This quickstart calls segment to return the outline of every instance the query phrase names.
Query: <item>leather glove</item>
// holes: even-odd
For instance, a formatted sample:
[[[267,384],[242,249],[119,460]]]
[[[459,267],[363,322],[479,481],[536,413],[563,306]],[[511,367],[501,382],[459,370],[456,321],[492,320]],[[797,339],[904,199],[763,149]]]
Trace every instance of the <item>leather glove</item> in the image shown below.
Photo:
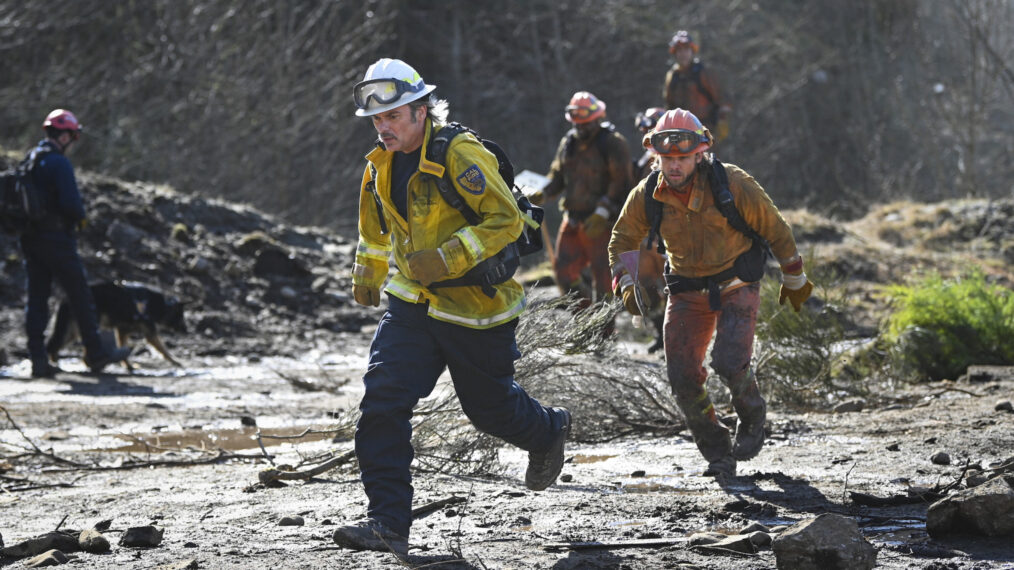
[[[792,289],[788,287],[783,283],[781,286],[779,294],[779,304],[784,305],[786,299],[788,299],[797,313],[800,311],[802,305],[810,296],[814,285],[806,278],[804,273],[800,275],[806,282],[800,287],[796,289]]]
[[[532,193],[527,195],[528,200],[535,206],[540,206],[545,202],[545,196],[543,190],[539,189]]]
[[[722,141],[728,137],[729,133],[729,123],[728,119],[720,119],[716,125],[715,133],[716,141]]]
[[[427,249],[413,252],[407,255],[408,264],[413,276],[425,287],[447,275],[449,270],[444,258],[443,254],[439,248],[434,249]]]
[[[609,222],[609,212],[604,206],[599,206],[594,213],[584,220],[584,231],[589,238],[596,238],[604,232],[611,229]]]
[[[634,284],[626,287],[622,291],[622,297],[624,306],[629,313],[636,316],[641,316],[641,312],[636,301],[636,296],[634,288]]]
[[[356,302],[361,305],[366,306],[379,306],[380,302],[380,289],[363,285],[353,285],[353,295]]]

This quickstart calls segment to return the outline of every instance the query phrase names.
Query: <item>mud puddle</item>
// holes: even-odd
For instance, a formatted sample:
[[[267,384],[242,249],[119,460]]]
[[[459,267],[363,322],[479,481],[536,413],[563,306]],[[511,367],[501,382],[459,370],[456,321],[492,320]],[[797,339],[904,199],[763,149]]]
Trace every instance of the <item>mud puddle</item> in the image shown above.
[[[215,450],[237,451],[279,445],[297,440],[301,443],[306,443],[341,437],[348,440],[352,434],[346,429],[333,429],[325,425],[257,429],[257,427],[246,427],[239,429],[228,429],[167,431],[144,435],[115,434],[115,438],[129,443],[125,445],[84,450],[88,452],[122,452],[153,453],[183,450],[196,450],[200,451]]]

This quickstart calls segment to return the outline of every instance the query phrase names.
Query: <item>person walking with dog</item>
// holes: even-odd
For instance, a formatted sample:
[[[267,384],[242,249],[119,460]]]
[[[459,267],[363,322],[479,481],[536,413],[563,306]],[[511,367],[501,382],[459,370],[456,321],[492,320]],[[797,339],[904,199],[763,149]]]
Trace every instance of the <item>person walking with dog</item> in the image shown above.
[[[663,97],[666,109],[682,108],[694,114],[714,135],[717,143],[726,139],[729,133],[729,123],[731,112],[731,105],[725,98],[716,75],[710,67],[706,66],[697,55],[699,48],[687,31],[681,30],[675,33],[669,43],[669,52],[674,58],[674,63],[667,72],[663,89]]]
[[[751,362],[760,291],[768,247],[782,269],[782,283],[778,302],[789,301],[797,313],[812,291],[791,230],[765,191],[748,173],[733,165],[723,165],[707,151],[715,142],[709,130],[689,110],[668,110],[641,142],[645,148],[652,147],[657,154],[660,173],[647,176],[631,192],[614,227],[608,247],[615,291],[631,314],[641,314],[641,303],[621,254],[638,249],[643,240],[664,245],[668,264],[664,346],[667,374],[671,388],[697,446],[708,463],[705,476],[734,476],[737,462],[754,458],[763,446],[766,405],[758,386]],[[719,421],[705,386],[707,374],[703,366],[708,346],[714,334],[711,366],[732,393],[732,403],[739,420],[734,443],[725,425]]]
[[[131,351],[127,348],[109,349],[103,345],[99,334],[94,303],[87,281],[86,273],[77,249],[77,230],[86,217],[83,201],[76,182],[74,171],[67,154],[79,139],[82,128],[74,114],[65,109],[57,109],[48,114],[43,123],[46,136],[29,154],[34,166],[30,174],[35,185],[46,198],[46,217],[30,225],[19,237],[27,276],[26,333],[33,378],[52,378],[59,370],[49,362],[45,345],[45,330],[49,317],[48,304],[53,281],[57,282],[65,293],[85,348],[85,363],[92,372],[99,373],[109,364],[123,360]]]
[[[563,220],[557,235],[554,271],[557,285],[562,294],[577,292],[584,307],[611,294],[607,246],[610,230],[633,182],[632,161],[627,141],[606,118],[606,104],[590,92],[578,90],[565,108],[565,118],[573,126],[561,140],[549,171],[549,182],[530,196],[532,203],[537,205],[562,196]],[[584,283],[583,271],[590,266],[592,290]]]
[[[417,71],[401,60],[384,58],[371,65],[353,93],[358,116],[369,117],[378,135],[376,146],[368,155],[360,194],[358,246],[353,271],[353,298],[363,306],[379,306],[381,288],[387,293],[388,305],[372,341],[354,444],[368,501],[366,520],[337,528],[332,539],[341,546],[359,550],[392,551],[401,558],[407,555],[412,506],[411,464],[413,458],[411,416],[417,402],[431,393],[439,376],[447,368],[463,410],[475,427],[529,452],[525,484],[531,490],[541,491],[554,483],[562,467],[572,417],[565,408],[547,408],[528,395],[514,380],[514,360],[520,357],[514,331],[526,304],[524,289],[511,278],[486,289],[468,276],[470,268],[506,247],[520,235],[524,223],[511,191],[498,173],[497,159],[469,132],[452,137],[447,144],[445,165],[432,161],[429,152],[447,122],[448,103],[431,94],[437,86],[425,83]],[[481,220],[470,226],[458,209],[446,202],[438,187],[438,177],[444,178]],[[396,271],[384,288],[392,255]],[[442,282],[461,278],[468,282],[442,286]]]

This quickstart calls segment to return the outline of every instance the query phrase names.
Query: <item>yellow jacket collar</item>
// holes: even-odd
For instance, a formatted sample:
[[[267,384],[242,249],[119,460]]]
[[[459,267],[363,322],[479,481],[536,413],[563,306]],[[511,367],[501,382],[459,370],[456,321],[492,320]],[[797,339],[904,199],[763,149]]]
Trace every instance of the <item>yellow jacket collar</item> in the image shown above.
[[[439,177],[443,177],[445,170],[445,166],[428,160],[427,155],[429,143],[432,137],[443,125],[435,125],[428,116],[425,121],[424,134],[424,140],[422,145],[420,162],[418,170]],[[393,151],[389,151],[378,141],[376,147],[369,152],[366,157],[369,161],[378,166],[387,161],[393,156]]]

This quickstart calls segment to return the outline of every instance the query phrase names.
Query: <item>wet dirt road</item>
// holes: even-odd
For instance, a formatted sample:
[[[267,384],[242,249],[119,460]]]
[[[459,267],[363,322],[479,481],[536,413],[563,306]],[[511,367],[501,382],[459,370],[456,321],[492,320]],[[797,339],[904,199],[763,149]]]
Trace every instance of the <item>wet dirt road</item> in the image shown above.
[[[718,555],[690,547],[686,539],[699,530],[732,533],[755,521],[774,528],[833,511],[854,518],[879,552],[877,568],[1014,568],[1014,547],[1009,539],[959,538],[932,541],[925,533],[926,504],[874,508],[852,504],[849,490],[889,497],[916,486],[929,487],[959,478],[965,460],[987,464],[1004,459],[1014,447],[1014,414],[993,410],[996,399],[1014,393],[1014,377],[960,387],[940,384],[917,387],[900,405],[846,414],[770,412],[768,445],[756,460],[740,464],[739,476],[723,485],[701,475],[704,465],[687,437],[621,440],[607,444],[570,444],[561,483],[539,494],[522,486],[526,457],[515,449],[502,451],[503,476],[479,478],[416,473],[416,505],[422,507],[451,498],[461,500],[420,513],[413,527],[409,565],[457,568],[673,568],[689,563],[701,568],[774,568],[776,562],[770,548],[748,555]],[[347,464],[310,480],[273,488],[255,485],[267,462],[241,458],[199,465],[115,470],[128,460],[179,461],[216,447],[240,456],[263,454],[254,434],[292,436],[311,430],[326,432],[357,404],[366,353],[364,335],[350,335],[337,347],[320,347],[297,358],[233,359],[187,359],[186,371],[170,371],[162,362],[141,355],[134,376],[115,366],[100,377],[83,374],[71,358],[60,363],[68,371],[56,380],[24,380],[23,362],[0,371],[0,401],[19,428],[6,421],[0,432],[3,455],[33,454],[28,438],[44,452],[101,468],[92,471],[42,458],[7,460],[33,468],[5,471],[6,476],[23,478],[41,488],[0,494],[0,531],[7,546],[58,527],[81,529],[110,518],[111,554],[76,553],[78,567],[114,568],[397,568],[389,554],[342,551],[329,540],[335,526],[363,515],[365,500],[355,469]],[[350,431],[342,429],[297,439],[261,439],[277,465],[352,447]],[[160,547],[140,549],[115,545],[125,528],[150,524],[166,531]],[[612,548],[571,548],[559,543],[607,541]],[[940,450],[951,454],[951,465],[934,464],[929,457]],[[303,526],[278,526],[285,516],[302,517]]]

